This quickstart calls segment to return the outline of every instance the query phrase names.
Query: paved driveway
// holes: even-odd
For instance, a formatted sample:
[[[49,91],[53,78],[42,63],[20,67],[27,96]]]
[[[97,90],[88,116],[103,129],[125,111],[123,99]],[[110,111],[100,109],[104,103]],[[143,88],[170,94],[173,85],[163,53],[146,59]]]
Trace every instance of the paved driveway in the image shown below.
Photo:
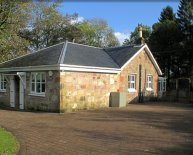
[[[189,105],[169,104],[164,103],[160,104],[156,103],[154,104],[147,104],[142,105],[132,104],[125,108],[117,109],[119,108],[112,108],[64,114],[48,113],[42,113],[24,112],[0,110],[0,125],[6,128],[14,134],[18,139],[21,145],[20,155],[65,155],[69,154],[86,155],[111,155],[118,154],[122,155],[135,154],[193,154],[193,106]]]

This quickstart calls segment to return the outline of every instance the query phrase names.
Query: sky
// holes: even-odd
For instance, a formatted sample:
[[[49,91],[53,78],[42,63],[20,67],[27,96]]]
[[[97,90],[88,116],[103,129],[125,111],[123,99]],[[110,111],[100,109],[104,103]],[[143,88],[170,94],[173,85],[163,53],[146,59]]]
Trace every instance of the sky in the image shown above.
[[[71,0],[73,1],[67,1],[63,2],[59,8],[60,12],[65,15],[67,13],[72,14],[76,12],[79,16],[79,20],[81,21],[85,19],[100,18],[106,20],[109,25],[114,31],[115,36],[119,39],[119,40],[121,44],[123,42],[125,38],[129,38],[130,33],[132,32],[139,23],[145,25],[151,26],[158,21],[158,19],[160,16],[161,11],[168,5],[172,7],[175,14],[177,12],[179,1],[175,0],[176,1],[168,0],[169,1],[164,0],[144,1],[146,2],[140,1],[130,1],[126,2],[122,1],[111,1],[107,2],[107,1],[103,2],[99,1],[99,2],[94,1],[94,2],[88,0],[79,2],[75,1]]]

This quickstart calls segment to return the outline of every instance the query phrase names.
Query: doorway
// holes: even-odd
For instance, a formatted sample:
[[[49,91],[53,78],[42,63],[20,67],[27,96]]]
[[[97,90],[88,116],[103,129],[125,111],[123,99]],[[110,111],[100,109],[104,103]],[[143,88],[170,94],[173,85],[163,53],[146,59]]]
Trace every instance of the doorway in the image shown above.
[[[24,87],[20,77],[17,75],[14,75],[10,76],[10,107],[14,107],[14,108],[23,110],[24,108]]]

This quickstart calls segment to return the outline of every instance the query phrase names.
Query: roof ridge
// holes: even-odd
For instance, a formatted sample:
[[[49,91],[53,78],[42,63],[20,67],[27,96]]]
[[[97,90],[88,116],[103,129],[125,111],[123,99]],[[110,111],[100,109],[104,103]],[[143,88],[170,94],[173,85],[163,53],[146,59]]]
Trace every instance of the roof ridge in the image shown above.
[[[136,45],[132,44],[134,45],[127,45],[121,46],[109,47],[103,48],[106,49],[114,49],[121,48],[134,47],[141,47],[145,45]]]
[[[92,46],[83,44],[71,42],[67,42],[69,43],[78,45],[83,46],[94,48],[101,49],[102,49],[104,48]]]
[[[63,46],[61,52],[60,56],[58,60],[58,64],[61,64],[64,60],[67,48],[68,41],[66,41]]]
[[[109,53],[105,51],[107,50],[103,49],[104,51],[113,61],[114,62],[118,65],[117,66],[121,67],[114,58],[109,55],[111,54],[107,54]]]
[[[37,52],[41,52],[41,51],[55,46],[59,45],[63,43],[64,43],[66,42],[61,42],[47,47],[45,47],[40,49],[35,52],[32,53],[32,54]]]

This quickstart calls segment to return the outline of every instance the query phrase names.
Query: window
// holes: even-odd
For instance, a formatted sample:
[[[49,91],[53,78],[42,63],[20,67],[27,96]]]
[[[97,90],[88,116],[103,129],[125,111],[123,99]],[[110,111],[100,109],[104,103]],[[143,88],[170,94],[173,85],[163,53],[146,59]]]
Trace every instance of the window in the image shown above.
[[[45,88],[46,78],[45,73],[32,73],[31,76],[31,93],[35,94],[44,95],[45,93]]]
[[[159,80],[159,92],[165,92],[166,90],[166,78],[162,77],[160,77]]]
[[[6,89],[6,80],[4,75],[2,74],[0,74],[0,91],[4,91],[5,93]]]
[[[151,75],[147,75],[147,80],[146,85],[147,83],[146,90],[152,91],[150,90],[153,90],[153,76]]]
[[[135,92],[136,90],[136,74],[130,74],[128,77],[128,91],[131,92]]]

